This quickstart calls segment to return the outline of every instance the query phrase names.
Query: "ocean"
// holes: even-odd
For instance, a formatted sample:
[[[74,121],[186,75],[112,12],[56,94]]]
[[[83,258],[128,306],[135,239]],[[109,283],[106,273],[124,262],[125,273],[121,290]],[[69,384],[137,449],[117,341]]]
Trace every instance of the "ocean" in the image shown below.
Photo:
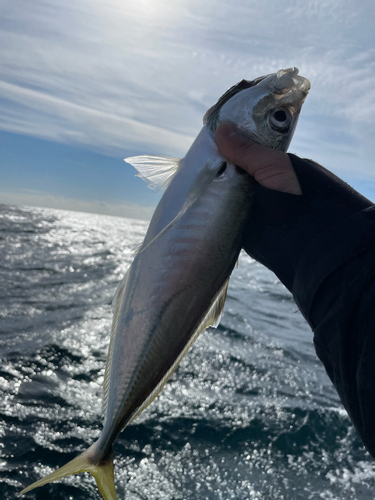
[[[220,327],[204,331],[160,395],[142,415],[119,436],[116,442],[115,479],[119,500],[308,500],[327,499],[373,500],[375,496],[375,462],[364,449],[314,351],[311,331],[299,312],[290,294],[272,273],[243,253],[232,276]],[[99,436],[102,423],[101,393],[112,314],[111,302],[118,284],[130,263],[134,247],[142,241],[147,225],[145,221],[49,209],[0,205],[0,428],[0,499],[13,500],[22,488],[81,453]],[[29,492],[24,499],[88,500],[101,498],[92,477],[86,473]]]

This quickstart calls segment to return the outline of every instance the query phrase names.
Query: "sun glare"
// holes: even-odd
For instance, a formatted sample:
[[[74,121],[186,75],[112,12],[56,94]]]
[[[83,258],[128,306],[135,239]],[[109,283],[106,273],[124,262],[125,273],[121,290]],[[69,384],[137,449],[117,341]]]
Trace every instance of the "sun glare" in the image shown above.
[[[125,3],[121,0],[111,0],[111,3],[115,4],[117,9],[121,9],[122,13],[126,16],[127,14],[131,16],[143,17],[157,22],[162,21],[167,24],[171,22],[176,22],[183,17],[187,15],[187,1],[159,0],[139,0],[136,2],[127,2]]]

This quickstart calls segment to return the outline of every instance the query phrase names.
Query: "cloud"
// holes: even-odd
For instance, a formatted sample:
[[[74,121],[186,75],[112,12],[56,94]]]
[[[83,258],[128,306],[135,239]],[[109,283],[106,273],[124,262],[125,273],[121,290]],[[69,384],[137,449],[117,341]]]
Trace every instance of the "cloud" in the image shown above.
[[[0,90],[2,97],[1,129],[62,142],[78,144],[110,154],[125,151],[182,156],[198,132],[205,112],[226,89],[242,78],[251,78],[283,68],[298,65],[301,74],[311,79],[312,89],[303,109],[294,144],[298,139],[303,121],[310,126],[310,137],[321,141],[315,144],[308,140],[308,132],[301,139],[312,152],[330,149],[329,159],[338,164],[341,160],[340,145],[345,148],[349,137],[354,157],[362,158],[360,165],[369,165],[369,147],[363,138],[374,134],[373,117],[375,113],[375,72],[372,17],[374,3],[365,0],[359,4],[348,0],[326,0],[245,2],[238,0],[231,2],[187,0],[142,0],[135,2],[89,0],[36,0],[32,2],[22,0],[6,4],[0,28],[2,79]],[[332,144],[322,140],[328,137]]]
[[[97,213],[101,214],[132,218],[146,220],[150,220],[154,211],[155,207],[146,207],[135,204],[123,203],[111,203],[95,200],[87,201],[56,196],[44,192],[33,190],[19,190],[12,192],[0,192],[0,203],[12,205],[22,205],[70,210],[81,212]]]
[[[144,143],[146,139],[150,148],[167,149],[177,148],[181,150],[188,149],[194,138],[164,128],[155,126],[132,119],[70,102],[63,99],[51,96],[43,92],[0,81],[0,91],[2,96],[12,102],[28,108],[28,117],[35,116],[35,122],[22,118],[22,113],[16,109],[13,113],[8,113],[0,116],[0,129],[14,132],[16,131],[39,137],[43,137],[61,142],[78,143],[95,146],[100,146],[108,151],[110,148],[133,149]]]

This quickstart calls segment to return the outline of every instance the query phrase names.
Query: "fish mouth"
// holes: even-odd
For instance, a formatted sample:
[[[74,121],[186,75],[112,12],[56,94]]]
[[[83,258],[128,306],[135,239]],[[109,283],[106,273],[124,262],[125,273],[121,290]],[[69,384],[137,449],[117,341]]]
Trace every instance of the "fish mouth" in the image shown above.
[[[293,91],[297,90],[307,95],[311,87],[309,80],[304,77],[299,76],[299,69],[296,67],[290,67],[292,68],[282,69],[278,70],[277,73],[273,73],[259,77],[248,83],[249,83],[249,87],[257,85],[267,79],[273,86],[273,92],[283,94]]]
[[[251,81],[244,79],[225,92],[216,103],[208,110],[204,116],[203,123],[208,125],[211,130],[215,131],[217,126],[220,111],[224,104],[237,94],[245,90],[255,86],[264,87],[273,93],[276,99],[284,98],[285,97],[292,102],[295,100],[295,96],[298,95],[302,105],[307,95],[310,88],[310,82],[305,78],[298,75],[299,71],[296,67],[285,69],[280,69],[277,73],[273,73],[258,77]]]
[[[285,69],[280,69],[275,75],[273,83],[275,93],[285,94],[291,91],[297,91],[301,92],[306,95],[307,95],[311,87],[309,80],[304,77],[298,75],[299,71],[296,67]]]

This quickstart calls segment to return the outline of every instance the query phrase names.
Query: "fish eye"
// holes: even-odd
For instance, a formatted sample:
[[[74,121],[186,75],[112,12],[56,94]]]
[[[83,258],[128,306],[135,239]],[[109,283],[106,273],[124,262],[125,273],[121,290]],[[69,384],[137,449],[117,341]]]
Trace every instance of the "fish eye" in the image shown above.
[[[272,128],[277,131],[284,131],[288,130],[291,124],[292,120],[292,116],[289,110],[285,108],[277,108],[272,110],[271,111],[269,117],[269,122]]]
[[[226,169],[227,165],[227,163],[225,162],[223,162],[218,172],[217,173],[215,178],[217,178],[221,176],[222,176]]]

